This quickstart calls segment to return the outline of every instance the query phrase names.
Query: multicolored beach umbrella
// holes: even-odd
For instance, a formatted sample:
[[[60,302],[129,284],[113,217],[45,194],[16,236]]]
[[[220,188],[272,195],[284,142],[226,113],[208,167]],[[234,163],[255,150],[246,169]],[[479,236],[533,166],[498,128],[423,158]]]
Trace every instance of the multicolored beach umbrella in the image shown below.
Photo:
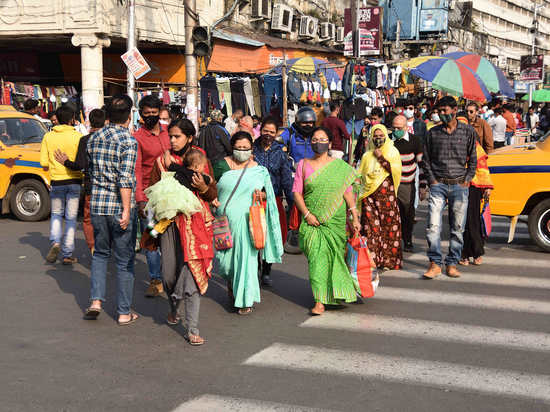
[[[455,96],[459,96],[482,103],[491,99],[491,94],[481,78],[471,69],[458,61],[448,58],[434,57],[421,62],[425,58],[413,59],[410,63],[406,62],[402,64],[405,67],[409,67],[410,74],[414,75],[432,83],[432,88],[447,92]]]
[[[490,92],[511,98],[515,98],[515,94],[504,73],[487,59],[479,55],[465,52],[455,52],[442,55],[441,57],[453,59],[461,63],[475,71],[483,81]]]

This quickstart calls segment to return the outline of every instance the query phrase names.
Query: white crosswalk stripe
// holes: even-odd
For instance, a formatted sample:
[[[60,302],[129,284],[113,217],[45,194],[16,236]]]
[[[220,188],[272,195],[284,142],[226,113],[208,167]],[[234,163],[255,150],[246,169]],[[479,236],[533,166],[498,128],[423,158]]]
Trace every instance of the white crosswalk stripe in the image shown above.
[[[327,312],[320,316],[311,318],[300,325],[302,327],[330,329],[367,333],[375,333],[396,336],[401,336],[448,342],[454,342],[478,345],[501,347],[539,352],[550,352],[550,334],[486,327],[432,321],[428,321],[406,318],[366,315],[351,313]]]
[[[546,289],[550,289],[550,279],[546,278],[531,277],[525,276],[516,276],[498,275],[482,273],[480,268],[480,272],[473,273],[471,272],[462,272],[462,277],[458,278],[452,278],[442,275],[435,278],[434,281],[448,281],[456,283],[471,283],[491,285],[508,286],[528,288]],[[426,269],[405,269],[407,270],[386,271],[381,273],[381,282],[386,278],[409,279],[420,279]]]
[[[521,258],[505,257],[483,256],[484,265],[499,266],[507,266],[536,268],[549,269],[550,264],[543,254],[540,259],[532,259],[528,261]],[[429,262],[426,254],[417,253],[405,256],[405,264],[408,260],[410,262],[425,263],[427,268]]]
[[[243,364],[256,366],[358,377],[365,377],[454,390],[458,389],[469,392],[490,394],[550,403],[550,377],[548,376],[461,365],[444,362],[378,355],[370,353],[319,348],[310,346],[288,345],[276,343],[247,359]]]
[[[457,306],[463,306],[488,309],[512,311],[529,313],[550,314],[550,301],[532,300],[497,296],[447,292],[433,291],[418,289],[410,289],[390,287],[380,287],[376,294],[377,299],[428,304],[433,304]]]
[[[331,411],[277,403],[265,402],[247,399],[228,397],[209,395],[202,396],[191,400],[182,404],[173,411],[174,412],[237,412],[329,412]]]

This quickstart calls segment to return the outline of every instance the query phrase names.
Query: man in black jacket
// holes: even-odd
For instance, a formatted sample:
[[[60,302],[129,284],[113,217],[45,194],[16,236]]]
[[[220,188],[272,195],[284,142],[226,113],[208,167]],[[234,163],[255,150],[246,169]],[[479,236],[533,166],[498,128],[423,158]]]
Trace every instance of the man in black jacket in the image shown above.
[[[211,114],[211,120],[207,126],[203,127],[198,138],[198,146],[204,150],[205,150],[207,157],[213,165],[227,156],[233,155],[230,140],[230,135],[221,122],[223,118],[223,114],[218,110],[213,110]]]

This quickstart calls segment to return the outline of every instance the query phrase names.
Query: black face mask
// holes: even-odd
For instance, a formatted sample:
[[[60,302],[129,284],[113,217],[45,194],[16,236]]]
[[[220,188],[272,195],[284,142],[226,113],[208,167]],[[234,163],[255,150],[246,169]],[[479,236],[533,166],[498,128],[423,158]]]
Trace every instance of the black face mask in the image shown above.
[[[272,144],[276,137],[277,136],[275,136],[268,134],[262,134],[260,137],[264,143],[268,145]]]
[[[308,138],[311,137],[314,127],[310,125],[301,126],[300,124],[296,123],[294,125],[295,130],[299,133],[298,134],[304,138]]]
[[[150,128],[154,127],[159,121],[160,120],[160,116],[158,115],[152,115],[148,116],[142,116],[142,118],[145,124]]]
[[[187,151],[189,146],[189,141],[183,148],[178,151],[173,151],[174,154],[180,157],[184,155]]]
[[[327,143],[315,142],[317,143],[312,143],[311,146],[314,153],[318,154],[322,154],[328,151],[330,143],[329,142]]]

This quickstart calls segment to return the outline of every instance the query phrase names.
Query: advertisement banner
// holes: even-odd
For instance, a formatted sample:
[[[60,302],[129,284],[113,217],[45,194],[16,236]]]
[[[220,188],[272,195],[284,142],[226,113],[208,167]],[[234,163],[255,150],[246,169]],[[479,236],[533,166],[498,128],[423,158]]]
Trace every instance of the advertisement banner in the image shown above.
[[[529,84],[527,83],[518,81],[514,81],[513,88],[514,86],[514,93],[519,94],[525,94],[529,92]]]
[[[372,7],[368,8],[360,8],[358,18],[360,44],[359,48],[360,56],[371,56],[381,54],[382,40],[382,17],[383,9],[380,7]],[[344,43],[344,56],[353,56],[353,33],[351,14],[351,9],[347,8],[345,11],[344,34],[345,32]]]
[[[136,80],[140,78],[151,70],[150,66],[148,64],[143,57],[137,48],[133,48],[122,55],[121,57],[124,62],[128,68],[132,73]]]
[[[544,55],[536,55],[532,56],[528,55],[529,56],[522,56],[520,66],[520,81],[524,82],[533,83],[542,83],[544,78]]]

